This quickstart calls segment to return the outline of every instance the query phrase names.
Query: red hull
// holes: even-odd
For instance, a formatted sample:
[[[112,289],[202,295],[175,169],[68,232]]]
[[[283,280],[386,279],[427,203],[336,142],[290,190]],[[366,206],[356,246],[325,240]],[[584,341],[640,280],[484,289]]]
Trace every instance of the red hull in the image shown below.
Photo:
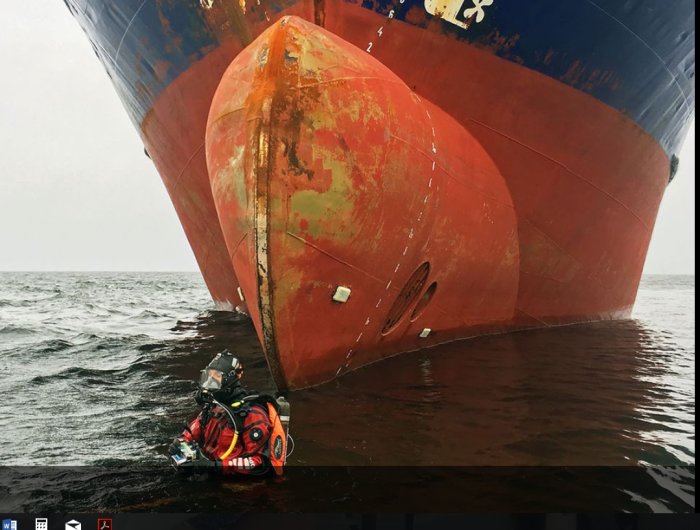
[[[358,48],[299,18],[289,18],[272,27],[235,59],[224,76],[212,103],[207,134],[207,159],[215,202],[229,252],[278,384],[301,388],[330,378],[340,372],[417,345],[419,332],[429,325],[438,341],[472,327],[501,327],[512,320],[516,302],[519,266],[516,218],[509,192],[497,168],[472,136],[446,113],[415,95],[395,74]],[[432,299],[412,317],[420,296],[434,283]],[[338,285],[352,290],[345,304],[332,300]]]
[[[208,108],[225,66],[236,56],[237,74],[231,68],[218,93],[237,98],[262,121],[262,101],[251,101],[241,81],[264,83],[251,74],[246,78],[240,69],[254,66],[254,49],[231,41],[194,64],[162,93],[142,126],[147,147],[162,174],[214,299],[232,305],[241,304],[236,290],[240,284],[279,387],[296,388],[311,385],[395,353],[481,333],[628,316],[633,304],[658,206],[668,179],[669,160],[657,142],[618,111],[560,82],[443,35],[404,24],[391,25],[392,37],[374,47],[371,54],[396,56],[402,44],[422,39],[401,64],[392,64],[393,74],[358,50],[314,27],[296,29],[312,41],[316,32],[367,69],[378,68],[378,84],[358,83],[350,91],[324,95],[341,110],[356,104],[358,90],[372,96],[378,109],[392,115],[392,123],[412,136],[386,144],[378,124],[362,121],[368,114],[325,113],[326,129],[292,124],[294,116],[273,125],[281,136],[297,135],[296,166],[272,148],[269,160],[255,162],[266,171],[302,172],[289,179],[269,179],[270,188],[254,196],[258,202],[280,197],[267,216],[276,224],[268,234],[270,276],[261,288],[258,267],[260,246],[249,211],[217,192],[217,172],[235,152],[210,153],[212,187],[205,166],[203,140]],[[421,294],[436,280],[435,295],[417,320],[410,321],[415,299],[398,326],[386,335],[381,334],[394,301],[415,270],[425,261],[431,264]],[[303,198],[286,200],[314,180],[308,194],[334,191],[334,170],[345,173],[351,194],[369,192],[346,209],[314,218]],[[379,26],[381,16],[348,4],[331,4],[337,12],[326,26],[338,35],[352,36],[356,45],[366,44],[357,27]],[[412,254],[401,263],[411,217],[420,215],[427,228],[416,240]],[[426,188],[431,168],[432,128],[435,134],[438,188]],[[380,187],[379,169],[406,183],[404,189],[390,190]],[[338,284],[353,289],[348,304],[330,302]],[[240,136],[226,140],[251,150],[251,137]],[[248,165],[242,173],[253,182],[260,176]],[[484,223],[489,207],[497,210],[493,225]],[[432,64],[430,72],[415,71],[413,64]],[[339,156],[344,149],[354,157],[353,166]],[[441,49],[440,62],[422,55]],[[406,86],[417,89],[422,100],[415,100]],[[427,338],[417,337],[423,327],[433,330]],[[345,146],[328,131],[340,130]],[[228,133],[244,134],[241,126]],[[428,192],[424,211],[419,207]],[[379,151],[366,148],[383,144]]]

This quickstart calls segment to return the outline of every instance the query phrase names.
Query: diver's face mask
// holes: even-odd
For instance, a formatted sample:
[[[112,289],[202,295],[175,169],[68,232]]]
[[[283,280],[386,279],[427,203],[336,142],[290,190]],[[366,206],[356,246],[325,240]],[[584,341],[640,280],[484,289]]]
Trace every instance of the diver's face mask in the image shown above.
[[[218,354],[204,369],[200,371],[200,376],[198,384],[199,388],[195,396],[197,403],[201,405],[214,401],[228,401],[243,391],[238,380],[242,377],[243,367],[239,360],[231,354],[226,352]]]
[[[219,390],[223,387],[224,375],[221,371],[211,368],[207,368],[201,371],[199,385],[201,389],[211,392]]]

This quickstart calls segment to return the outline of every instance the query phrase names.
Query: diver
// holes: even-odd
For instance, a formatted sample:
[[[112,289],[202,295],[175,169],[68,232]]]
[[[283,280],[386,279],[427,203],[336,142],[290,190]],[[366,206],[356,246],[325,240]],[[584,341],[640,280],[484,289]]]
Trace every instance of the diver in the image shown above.
[[[199,386],[195,398],[202,410],[196,418],[186,425],[185,430],[169,447],[172,462],[176,469],[213,470],[227,474],[236,474],[252,476],[281,475],[286,458],[289,414],[289,403],[282,397],[275,398],[265,394],[250,394],[241,384],[244,368],[240,360],[227,350],[218,354],[201,372]]]

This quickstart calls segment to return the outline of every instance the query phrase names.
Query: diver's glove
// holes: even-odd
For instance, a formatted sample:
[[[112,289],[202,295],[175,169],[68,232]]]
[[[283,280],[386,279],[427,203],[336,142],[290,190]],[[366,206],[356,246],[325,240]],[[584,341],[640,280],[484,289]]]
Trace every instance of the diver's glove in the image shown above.
[[[171,456],[173,455],[180,454],[181,450],[180,447],[183,441],[184,440],[178,439],[180,438],[175,438],[168,448],[168,452]]]

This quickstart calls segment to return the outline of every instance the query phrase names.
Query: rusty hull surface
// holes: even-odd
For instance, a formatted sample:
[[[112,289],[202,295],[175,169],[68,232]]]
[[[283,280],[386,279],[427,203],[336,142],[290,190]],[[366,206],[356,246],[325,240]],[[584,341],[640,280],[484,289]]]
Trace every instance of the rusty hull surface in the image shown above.
[[[519,258],[516,218],[510,193],[501,174],[479,143],[449,115],[412,92],[395,74],[369,55],[332,34],[296,17],[286,17],[269,29],[231,63],[214,96],[207,126],[206,153],[213,194],[229,253],[278,387],[297,388],[317,384],[346,371],[390,355],[464,334],[465,330],[503,330],[513,319],[518,290]],[[402,293],[402,289],[420,266],[429,271],[421,284]],[[421,296],[434,282],[433,295],[419,315],[412,313]],[[351,289],[351,296],[345,304],[331,300],[338,285]],[[418,338],[425,327],[432,329],[427,338]]]
[[[280,388],[296,388],[316,384],[388,355],[482,333],[630,316],[660,201],[669,180],[670,159],[694,114],[693,3],[685,0],[674,11],[658,0],[605,4],[547,0],[536,5],[512,0],[496,0],[464,30],[420,0],[289,0],[250,2],[184,2],[125,0],[68,0],[67,4],[92,41],[165,184],[214,300],[222,308],[247,307]],[[331,301],[338,285],[352,290],[347,303]],[[590,39],[589,27],[597,27],[607,38]]]

